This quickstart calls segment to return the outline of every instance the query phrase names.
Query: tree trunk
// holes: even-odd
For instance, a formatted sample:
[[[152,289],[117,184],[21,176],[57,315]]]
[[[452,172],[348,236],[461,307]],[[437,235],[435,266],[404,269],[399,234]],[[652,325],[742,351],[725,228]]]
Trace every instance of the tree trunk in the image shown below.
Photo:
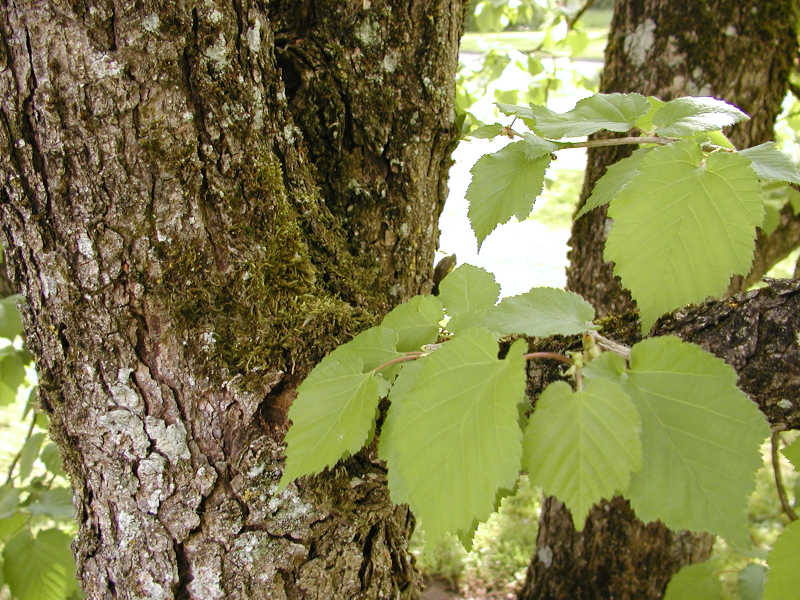
[[[667,100],[684,95],[713,95],[737,105],[750,114],[752,119],[731,129],[730,136],[738,148],[755,145],[773,138],[773,125],[788,86],[788,76],[797,47],[792,0],[764,3],[758,0],[718,0],[714,2],[681,3],[664,0],[621,0],[616,3],[601,83],[601,92],[638,92]],[[519,599],[660,599],[670,578],[681,566],[707,558],[714,540],[710,535],[671,531],[659,522],[647,524],[638,521],[625,500],[618,497],[594,507],[582,532],[575,532],[569,512],[552,497],[544,502],[535,552]],[[607,223],[605,207],[592,211],[573,225],[567,286],[593,303],[599,315],[620,314],[634,305],[603,256]],[[777,261],[797,245],[800,220],[788,208],[783,211],[781,224],[770,237],[759,233],[753,273],[732,283],[734,291],[760,278]],[[631,153],[630,146],[590,150],[581,199],[582,205],[607,166]]]
[[[395,304],[429,288],[438,216],[445,198],[447,170],[454,141],[453,85],[464,7],[462,0],[431,0],[400,5],[387,0],[341,1],[72,2],[9,0],[0,9],[0,210],[0,221],[9,272],[28,302],[23,311],[27,344],[36,357],[43,404],[72,480],[79,529],[74,548],[82,585],[90,598],[392,598],[417,596],[419,579],[405,547],[414,522],[407,509],[390,504],[382,470],[365,452],[330,471],[275,492],[282,467],[286,412],[298,383],[327,351],[375,321]]]

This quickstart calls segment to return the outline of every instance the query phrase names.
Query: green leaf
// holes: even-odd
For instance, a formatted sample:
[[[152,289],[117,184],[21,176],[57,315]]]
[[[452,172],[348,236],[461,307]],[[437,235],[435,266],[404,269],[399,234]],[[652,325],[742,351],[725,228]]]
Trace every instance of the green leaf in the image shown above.
[[[763,415],[752,401],[736,387],[737,373],[720,359],[691,344],[670,336],[646,339],[633,347],[625,389],[636,405],[642,419],[643,469],[633,478],[628,496],[638,517],[644,521],[662,520],[669,528],[712,532],[742,545],[747,545],[747,527],[746,512],[748,497],[754,486],[754,473],[761,464],[760,445],[769,434],[769,428]]]
[[[591,210],[608,203],[616,197],[639,173],[638,169],[642,159],[648,154],[650,148],[641,148],[636,150],[629,156],[624,158],[608,167],[605,173],[596,183],[590,196],[584,205],[575,216],[575,221]]]
[[[784,455],[791,463],[794,467],[796,471],[800,472],[800,437],[799,437],[786,447],[781,450]]]
[[[519,474],[521,446],[517,404],[524,399],[525,381],[523,353],[526,344],[521,340],[513,344],[504,360],[497,360],[497,343],[491,333],[483,329],[470,329],[460,334],[427,357],[402,372],[390,395],[391,405],[381,434],[379,454],[388,464],[389,487],[394,503],[408,503],[424,529],[427,543],[435,543],[447,532],[469,532],[475,520],[485,519],[494,510],[497,490],[513,486]]]
[[[593,307],[577,294],[560,289],[542,287],[533,289],[523,294],[503,299],[497,306],[490,307],[484,318],[480,319],[480,324],[501,335],[505,335],[514,333],[537,337],[546,337],[554,335],[569,335],[582,333],[596,327],[591,323],[595,316]]]
[[[25,378],[25,372],[22,352],[16,349],[12,346],[6,346],[0,349],[0,406],[5,406],[15,401],[18,387],[22,384]]]
[[[536,120],[536,116],[530,106],[523,106],[505,103],[501,102],[497,102],[496,105],[501,112],[508,116],[516,117],[522,120],[528,127],[532,129]]]
[[[612,94],[599,94],[580,100],[573,109],[565,113],[556,113],[543,106],[532,106],[531,110],[535,123],[532,128],[536,133],[547,138],[582,137],[604,129],[617,132],[625,132],[634,127],[636,120],[646,114],[650,108],[650,104],[645,97],[637,93],[627,94],[614,93]]]
[[[500,293],[500,287],[490,273],[478,267],[468,264],[462,264],[445,277],[440,284],[438,297],[445,306],[445,312],[451,317],[447,325],[447,329],[454,332],[464,328],[476,325],[479,319],[483,317],[483,313],[494,305]]]
[[[584,389],[575,393],[566,382],[558,381],[548,386],[541,395],[528,424],[524,437],[523,469],[527,469],[531,483],[542,487],[547,495],[554,495],[570,509],[576,530],[580,531],[591,506],[603,498],[611,498],[615,493],[628,489],[631,473],[641,468],[640,419],[635,407],[620,385],[601,379],[586,380]]]
[[[478,160],[471,170],[472,179],[465,195],[469,204],[468,216],[473,230],[478,240],[479,249],[485,239],[498,225],[507,222],[513,215],[522,220],[528,217],[532,209],[535,198],[541,193],[545,171],[550,161],[550,153],[543,153],[538,156],[532,156],[531,144],[524,140],[509,144],[497,152],[485,155]]]
[[[607,260],[615,262],[615,271],[632,294],[640,310],[643,330],[647,331],[662,313],[726,292],[731,274],[748,272],[751,266],[756,226],[762,223],[763,213],[759,182],[745,158],[732,153],[716,152],[705,158],[697,143],[685,141],[653,149],[640,161],[638,174],[620,191],[607,212],[614,222],[607,241],[604,255]]]
[[[70,549],[71,537],[58,529],[50,529],[39,532],[35,538],[31,536],[30,530],[24,529],[10,540],[3,551],[3,567],[5,580],[16,600],[62,600],[77,589],[74,561]]]
[[[491,139],[503,133],[505,129],[502,125],[496,123],[494,124],[488,124],[477,128],[469,132],[466,136],[482,139]]]
[[[737,579],[739,596],[739,600],[762,600],[764,585],[766,574],[766,569],[763,565],[755,563],[751,563],[739,572]]]
[[[20,530],[27,522],[30,517],[22,512],[16,512],[5,518],[0,518],[0,544],[4,544]]]
[[[18,465],[18,475],[21,482],[27,479],[31,473],[33,464],[38,457],[40,448],[47,435],[41,431],[33,434],[27,439],[20,452],[20,457]]]
[[[17,305],[20,301],[24,301],[24,297],[20,294],[16,294],[0,299],[0,337],[8,338],[12,340],[23,332],[21,317]]]
[[[381,325],[398,333],[397,352],[406,352],[418,350],[424,345],[435,342],[438,336],[439,324],[443,317],[443,309],[442,304],[438,298],[428,295],[419,295],[396,307],[385,316]]]
[[[5,484],[0,489],[0,519],[4,519],[13,515],[17,512],[19,505],[19,498],[21,490],[10,484]]]
[[[635,126],[642,131],[648,133],[652,132],[654,128],[653,121],[654,114],[666,103],[655,96],[647,96],[646,98],[650,106],[647,112],[636,121]]]
[[[653,116],[653,124],[656,128],[656,133],[665,136],[685,136],[699,131],[718,130],[744,120],[749,119],[748,115],[732,105],[718,99],[707,97],[685,97],[672,100],[666,103],[657,110]]]
[[[800,184],[800,172],[790,158],[778,149],[774,142],[769,142],[740,151],[739,154],[748,158],[751,162],[751,166],[760,179],[770,181],[782,181]]]
[[[626,370],[626,362],[624,358],[618,354],[611,352],[604,352],[589,362],[582,370],[583,377],[586,379],[602,379],[613,382],[621,382]]]
[[[50,473],[61,476],[67,476],[63,468],[63,464],[60,452],[57,447],[53,442],[50,442],[45,445],[40,454],[39,458],[43,462]]]
[[[321,471],[362,448],[372,430],[380,397],[386,393],[388,385],[384,378],[370,370],[398,354],[392,350],[397,342],[397,332],[383,327],[373,327],[360,334],[325,357],[312,371],[298,388],[298,394],[289,411],[289,419],[293,422],[286,436],[286,466],[279,486],[283,488],[296,478]]]
[[[768,556],[768,563],[769,569],[766,580],[763,596],[764,600],[785,600],[789,598],[795,598],[800,587],[800,569],[798,569],[798,557],[800,557],[800,520],[796,520],[788,525],[776,540]]]
[[[663,600],[719,600],[722,596],[722,588],[718,577],[715,572],[714,565],[708,562],[683,566],[679,572],[672,577],[668,584]]]
[[[57,487],[57,488],[41,490],[32,494],[32,500],[24,509],[32,515],[46,516],[56,520],[66,520],[71,521],[74,517],[74,510],[72,502],[72,490],[69,488]]]

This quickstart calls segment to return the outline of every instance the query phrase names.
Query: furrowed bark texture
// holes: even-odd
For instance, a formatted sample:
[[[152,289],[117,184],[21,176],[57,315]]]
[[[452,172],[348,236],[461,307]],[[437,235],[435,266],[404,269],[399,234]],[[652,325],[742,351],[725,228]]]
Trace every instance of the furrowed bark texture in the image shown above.
[[[751,120],[733,127],[730,136],[737,147],[748,147],[773,139],[773,125],[788,85],[788,77],[797,48],[792,2],[788,0],[766,3],[757,0],[681,3],[662,0],[621,0],[616,3],[600,86],[602,92],[637,92],[666,100],[687,95],[719,97],[740,107],[751,115]],[[543,506],[536,549],[520,596],[522,600],[568,598],[660,598],[670,577],[683,565],[707,558],[713,542],[712,536],[670,531],[660,523],[645,524],[637,520],[625,499],[615,498],[592,509],[583,532],[575,532],[569,512],[556,499],[548,499]],[[592,211],[573,225],[567,286],[594,304],[599,315],[622,314],[634,305],[613,274],[612,265],[602,259],[608,225],[605,207]],[[732,283],[733,292],[762,277],[769,267],[798,244],[798,219],[788,207],[782,211],[780,226],[769,236],[759,233],[753,272],[746,280],[739,278]],[[582,205],[608,166],[630,154],[632,147],[590,149],[581,200]],[[756,341],[732,335],[730,341],[746,347]],[[776,417],[775,400],[762,406],[770,418]],[[776,363],[768,363],[760,374],[766,378]],[[742,387],[752,395],[754,387]]]
[[[9,272],[28,302],[23,310],[27,346],[35,353],[43,403],[73,482],[79,529],[74,548],[82,584],[90,598],[392,598],[417,596],[419,580],[405,546],[414,522],[407,509],[390,504],[383,471],[364,455],[277,494],[287,410],[299,382],[326,352],[376,320],[395,304],[428,289],[454,132],[453,85],[464,6],[460,0],[341,2],[337,1],[36,2],[10,0],[0,10],[0,220]]]
[[[710,551],[714,537],[670,531],[659,522],[644,524],[637,520],[627,500],[617,496],[592,508],[582,532],[575,532],[569,511],[556,498],[548,497],[544,501],[536,552],[528,571],[521,598],[552,599],[661,598],[670,576],[685,564],[705,559]],[[800,345],[796,342],[800,327],[800,282],[793,280],[771,281],[768,287],[679,311],[662,319],[655,327],[654,335],[675,335],[694,343],[723,359],[738,372],[738,386],[750,395],[772,424],[794,429],[800,428]],[[532,361],[529,365],[529,393],[536,396],[551,382],[561,378],[559,367]],[[640,338],[634,312],[608,322],[606,334],[629,345],[636,343]],[[581,349],[579,336],[568,338],[536,340],[529,350],[536,351],[544,349],[563,351]]]

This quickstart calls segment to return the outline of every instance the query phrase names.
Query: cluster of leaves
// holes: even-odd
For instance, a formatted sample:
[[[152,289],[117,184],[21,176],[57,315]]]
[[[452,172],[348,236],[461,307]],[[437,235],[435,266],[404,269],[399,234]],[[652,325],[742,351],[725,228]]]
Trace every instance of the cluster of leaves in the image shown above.
[[[35,409],[36,391],[26,373],[32,373],[31,355],[18,344],[22,328],[16,304],[22,299],[16,295],[0,300],[0,336],[6,341],[0,350],[0,407],[9,410],[21,393],[30,392],[22,417],[31,421],[24,444],[12,461],[4,483],[0,488],[0,589],[6,584],[13,600],[62,600],[82,596],[75,576],[75,566],[70,547],[74,530],[72,496],[56,445],[47,438],[47,417]]]
[[[468,545],[477,523],[487,518],[523,471],[547,494],[556,496],[568,507],[579,530],[593,504],[617,494],[625,495],[642,521],[660,520],[671,528],[713,532],[739,548],[747,548],[746,505],[761,458],[759,448],[770,432],[762,413],[736,386],[736,372],[718,358],[676,337],[649,338],[627,349],[597,333],[593,308],[575,293],[543,287],[498,302],[499,287],[489,272],[464,264],[442,281],[438,297],[418,296],[395,308],[383,321],[327,355],[303,383],[291,408],[283,488],[299,476],[317,473],[366,446],[375,436],[381,397],[390,400],[379,436],[378,455],[387,463],[390,492],[395,503],[408,503],[426,531],[426,542],[435,543],[453,531]],[[544,173],[555,151],[594,144],[640,144],[641,148],[609,169],[577,218],[606,203],[614,220],[604,252],[637,302],[645,332],[663,312],[725,292],[730,275],[750,269],[756,228],[764,223],[764,193],[775,181],[800,183],[795,166],[770,143],[737,152],[719,130],[748,117],[736,108],[712,98],[684,98],[667,102],[634,94],[607,94],[587,98],[563,115],[539,106],[500,105],[502,111],[528,125],[524,134],[500,124],[482,126],[474,135],[521,138],[477,161],[468,193],[470,219],[480,244],[495,227],[513,217],[526,218],[541,189]],[[786,530],[772,551],[764,598],[779,598],[798,578],[788,565],[800,550],[800,538],[794,525]],[[545,388],[528,418],[525,360],[551,357],[570,363],[575,385],[560,380]],[[585,350],[572,356],[526,354],[524,336],[539,337],[582,334]],[[587,142],[563,141],[601,131],[645,133],[631,138]],[[700,567],[677,578],[670,588],[677,591]]]

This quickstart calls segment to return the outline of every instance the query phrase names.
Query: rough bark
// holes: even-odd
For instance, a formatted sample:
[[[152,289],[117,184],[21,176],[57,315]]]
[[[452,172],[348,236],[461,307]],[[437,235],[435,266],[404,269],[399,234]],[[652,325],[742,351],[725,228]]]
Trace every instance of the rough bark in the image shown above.
[[[35,353],[43,403],[72,480],[79,527],[74,549],[83,587],[90,598],[391,598],[416,596],[419,580],[405,546],[414,522],[407,509],[390,504],[383,471],[365,455],[277,494],[287,410],[298,382],[327,351],[377,319],[393,305],[429,287],[450,151],[454,142],[453,84],[464,6],[460,0],[431,0],[413,3],[316,1],[92,2],[10,0],[0,8],[0,221],[10,275],[28,300],[23,310],[27,346]]]
[[[591,510],[582,533],[575,532],[569,511],[555,498],[549,497],[544,500],[536,553],[531,563],[520,597],[526,599],[601,598],[632,599],[661,597],[670,576],[685,564],[705,559],[712,548],[713,536],[671,531],[658,522],[644,524],[637,520],[626,499],[616,497],[598,504]],[[800,428],[800,349],[795,338],[800,328],[800,280],[770,281],[769,287],[739,294],[725,301],[710,301],[702,305],[678,311],[662,319],[656,326],[654,335],[677,335],[702,347],[723,359],[738,372],[738,386],[750,395],[772,424],[792,429]],[[633,345],[639,338],[635,315],[629,312],[625,317],[609,321],[604,333],[617,340]],[[561,376],[558,368],[533,362],[529,368],[530,394],[537,395],[548,384]],[[530,350],[552,349],[554,342],[560,344],[559,351],[581,348],[580,338],[576,337],[557,340],[537,340]]]
[[[739,106],[751,115],[751,120],[733,128],[728,134],[738,147],[752,146],[771,139],[774,122],[787,89],[789,73],[797,47],[792,0],[773,2],[721,0],[689,4],[657,0],[623,0],[616,2],[600,89],[605,92],[638,92],[667,100],[684,95],[714,95]],[[568,598],[660,598],[671,575],[681,566],[707,557],[713,541],[710,536],[671,531],[660,523],[646,524],[636,520],[626,500],[615,498],[594,508],[582,533],[575,532],[568,511],[558,502],[548,498],[543,507],[536,550],[520,595],[521,600]],[[593,211],[573,225],[567,286],[591,301],[600,315],[621,314],[634,305],[613,274],[612,265],[604,261],[602,254],[608,225],[605,207]],[[787,208],[776,231],[770,237],[759,233],[752,275],[732,282],[732,292],[763,276],[768,268],[797,245],[798,218]],[[582,204],[608,166],[632,152],[630,146],[590,150],[581,199]],[[755,342],[736,337],[740,346]],[[764,378],[772,371],[759,371]]]

